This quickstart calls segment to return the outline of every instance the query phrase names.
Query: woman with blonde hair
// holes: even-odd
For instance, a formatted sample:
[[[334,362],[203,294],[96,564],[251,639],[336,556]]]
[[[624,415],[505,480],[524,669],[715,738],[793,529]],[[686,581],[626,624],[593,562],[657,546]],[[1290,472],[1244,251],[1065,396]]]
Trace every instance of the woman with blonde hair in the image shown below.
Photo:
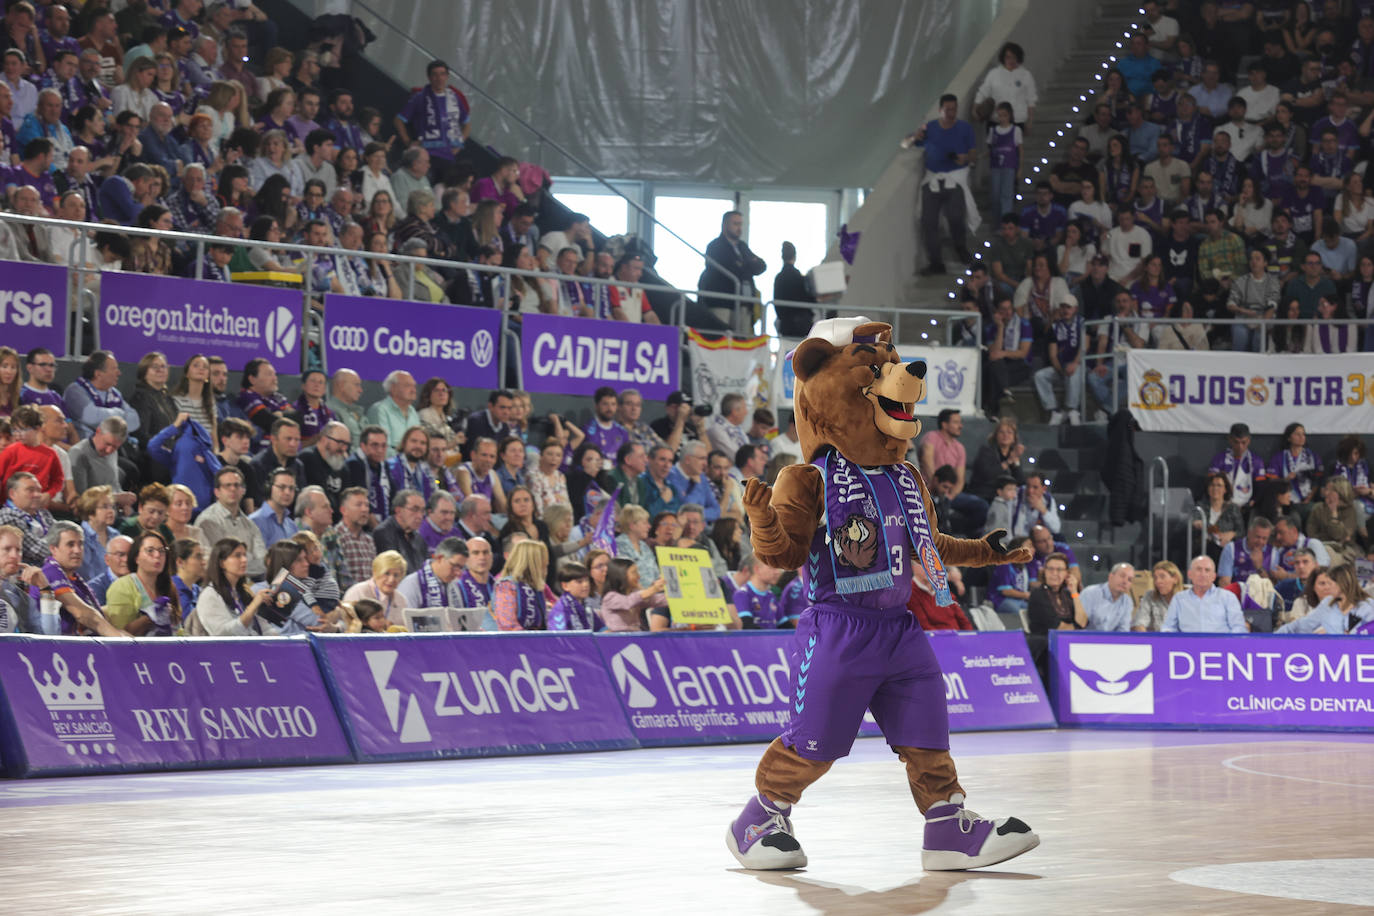
[[[1327,480],[1322,490],[1322,503],[1314,505],[1308,516],[1306,524],[1306,535],[1322,540],[1333,555],[1344,555],[1347,560],[1354,560],[1363,555],[1356,542],[1356,537],[1359,532],[1354,501],[1354,491],[1348,479],[1343,476],[1336,476]]]
[[[1156,632],[1161,629],[1171,600],[1183,587],[1184,578],[1180,570],[1173,562],[1165,560],[1156,563],[1152,569],[1154,587],[1142,597],[1132,620],[1132,631],[1143,632],[1149,631]]]
[[[479,249],[488,245],[493,245],[498,249],[504,249],[500,233],[505,205],[495,200],[484,200],[477,205],[476,210],[472,218],[475,235]]]
[[[110,539],[119,536],[114,524],[116,517],[116,508],[112,487],[102,485],[88,488],[80,494],[75,503],[76,514],[80,518],[84,539],[83,559],[79,571],[80,576],[87,581],[99,577],[107,570],[106,549]]]
[[[616,539],[616,556],[632,561],[638,569],[641,581],[651,582],[659,577],[659,569],[653,547],[647,542],[651,528],[649,513],[642,507],[634,504],[627,504],[620,509],[616,516],[616,524],[619,534]]]
[[[548,548],[540,541],[527,539],[516,543],[510,550],[501,577],[497,579],[493,587],[492,616],[498,629],[504,631],[545,630],[547,622],[547,609],[555,598],[546,581],[549,559]]]
[[[263,75],[258,78],[260,90],[270,95],[277,90],[291,88],[287,81],[291,74],[295,61],[293,53],[288,49],[279,46],[268,49],[263,62]]]
[[[343,601],[351,603],[361,599],[369,599],[377,602],[384,608],[388,622],[404,626],[403,612],[408,605],[397,588],[407,572],[406,561],[402,554],[394,550],[387,550],[378,554],[372,562],[372,578],[354,584],[344,594]]]
[[[281,175],[289,182],[291,176],[287,173],[291,157],[288,137],[283,129],[271,129],[264,134],[259,150],[259,154],[248,165],[250,179],[254,187],[261,188],[270,176]]]
[[[195,494],[188,486],[175,482],[167,487],[169,498],[168,511],[165,524],[175,540],[185,539],[193,541],[201,547],[204,556],[208,557],[211,547],[208,538],[200,528],[191,522],[199,503]]]
[[[246,127],[250,125],[245,94],[240,84],[233,80],[219,80],[212,83],[210,91],[196,113],[210,116],[214,124],[212,143],[217,150],[237,127]]]
[[[23,384],[21,373],[20,359],[17,351],[8,346],[0,346],[0,417],[9,417],[19,405],[20,392]]]

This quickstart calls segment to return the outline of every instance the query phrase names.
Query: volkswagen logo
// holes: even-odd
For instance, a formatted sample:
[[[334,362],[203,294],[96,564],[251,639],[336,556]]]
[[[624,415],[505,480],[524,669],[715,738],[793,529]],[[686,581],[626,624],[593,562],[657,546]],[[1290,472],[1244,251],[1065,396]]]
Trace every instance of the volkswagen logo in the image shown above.
[[[298,338],[297,320],[290,309],[279,306],[268,315],[265,325],[265,342],[270,353],[277,359],[285,359],[295,350]]]
[[[335,350],[346,352],[362,352],[367,349],[369,335],[366,328],[358,326],[337,325],[330,328],[328,332],[328,341],[329,347]]]
[[[489,331],[482,329],[472,336],[470,354],[473,362],[476,366],[484,368],[490,364],[494,355],[494,341]]]

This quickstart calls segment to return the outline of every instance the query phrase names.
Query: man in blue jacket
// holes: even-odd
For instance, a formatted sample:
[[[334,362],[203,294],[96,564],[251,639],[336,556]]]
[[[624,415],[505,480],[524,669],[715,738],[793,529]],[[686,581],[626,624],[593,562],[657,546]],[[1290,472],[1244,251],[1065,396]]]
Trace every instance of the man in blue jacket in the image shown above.
[[[98,202],[102,217],[126,226],[133,226],[142,207],[136,199],[146,193],[155,174],[147,164],[133,163],[122,173],[108,178],[101,184]]]

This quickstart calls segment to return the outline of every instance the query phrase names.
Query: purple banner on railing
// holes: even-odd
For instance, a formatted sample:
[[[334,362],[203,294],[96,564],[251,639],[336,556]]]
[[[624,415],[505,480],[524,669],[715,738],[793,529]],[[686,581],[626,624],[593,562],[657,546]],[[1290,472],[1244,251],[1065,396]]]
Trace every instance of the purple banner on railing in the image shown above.
[[[300,321],[302,304],[301,292],[267,287],[163,277],[135,273],[109,272],[102,274],[99,319],[100,346],[129,361],[153,349],[162,351],[173,366],[181,364],[197,353],[222,356],[235,370],[255,358],[271,359],[278,371],[293,373],[300,370],[302,337]]]
[[[383,300],[330,294],[326,297],[325,320],[325,356],[330,372],[343,368],[352,369],[365,379],[382,380],[393,370],[404,369],[418,379],[440,377],[459,387],[499,388],[500,313],[492,310],[400,300]]]
[[[67,304],[67,270],[62,267],[44,264],[2,261],[0,268],[0,341],[22,354],[33,348],[46,347],[59,357],[67,354],[68,309]]]
[[[360,761],[626,748],[636,746],[591,635],[475,634],[471,635],[327,636],[316,638],[321,661],[339,702],[339,711]]]
[[[674,327],[536,314],[522,315],[522,360],[525,388],[531,392],[590,395],[599,387],[609,386],[619,390],[630,387],[637,388],[647,400],[662,400],[679,387],[679,366],[681,354],[680,330]]]
[[[344,762],[352,759],[310,644],[303,638],[175,640],[171,639],[123,640],[0,636],[0,738],[6,770],[13,777],[215,766]]]
[[[1360,637],[1320,636],[1144,634],[1112,636],[1096,633],[1055,632],[1050,633],[1055,707],[1060,724],[1118,727],[1374,731],[1374,641]]]
[[[793,635],[789,632],[752,632],[724,634],[671,634],[597,638],[637,737],[645,745],[767,740],[779,734],[791,719]],[[930,639],[943,669],[951,731],[1054,727],[1050,707],[1021,633],[931,634]],[[867,715],[859,734],[880,734],[875,722]]]

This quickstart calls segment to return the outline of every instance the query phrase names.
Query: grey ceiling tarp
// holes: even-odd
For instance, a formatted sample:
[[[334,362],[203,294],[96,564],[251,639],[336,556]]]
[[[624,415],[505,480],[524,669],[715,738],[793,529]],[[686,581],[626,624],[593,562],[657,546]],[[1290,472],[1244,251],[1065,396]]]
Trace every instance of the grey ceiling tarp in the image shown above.
[[[734,186],[861,187],[871,186],[891,158],[893,145],[931,104],[992,22],[997,0],[607,0],[514,0],[498,3],[367,0],[386,18],[605,177]],[[474,134],[503,153],[538,162],[555,174],[582,174],[582,170],[471,92]],[[379,35],[367,55],[408,86],[423,82],[425,56],[354,4],[351,10]],[[326,0],[296,0],[316,12],[340,10]]]

